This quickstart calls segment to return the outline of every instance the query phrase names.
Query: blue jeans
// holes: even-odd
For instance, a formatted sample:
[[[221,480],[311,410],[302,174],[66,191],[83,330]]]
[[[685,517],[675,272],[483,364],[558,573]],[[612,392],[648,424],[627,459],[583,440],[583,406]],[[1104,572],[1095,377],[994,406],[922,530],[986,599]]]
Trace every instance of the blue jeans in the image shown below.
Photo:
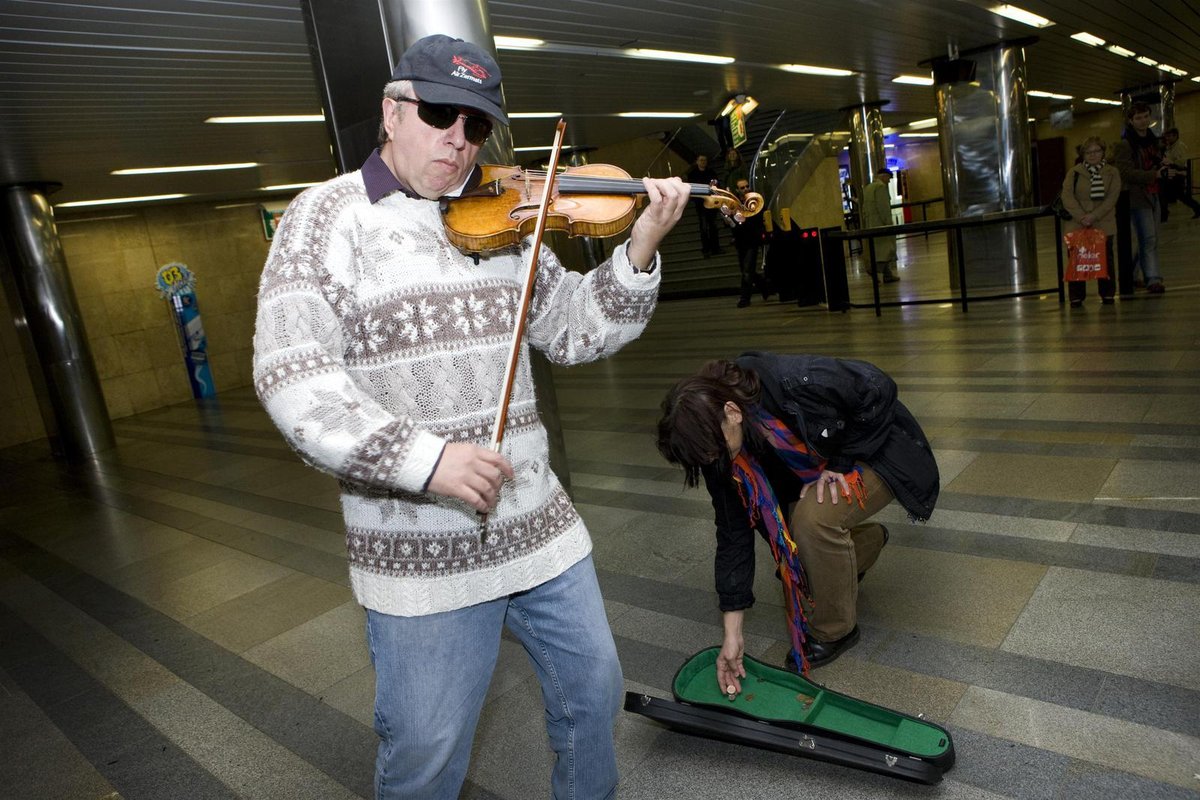
[[[1145,284],[1149,285],[1162,282],[1157,251],[1158,235],[1161,214],[1158,195],[1149,195],[1150,207],[1130,208],[1131,223],[1138,242],[1138,252],[1134,263],[1141,268]]]
[[[623,678],[590,555],[556,578],[525,592],[461,609],[418,617],[400,617],[367,610],[367,639],[376,673],[375,728],[380,740],[376,764],[376,800],[408,799],[451,800],[459,795],[467,771],[473,736],[497,659],[502,626],[507,626],[527,651],[541,684],[550,743],[557,756],[550,781],[554,799],[561,800],[613,798],[618,779],[612,728],[622,700]]]

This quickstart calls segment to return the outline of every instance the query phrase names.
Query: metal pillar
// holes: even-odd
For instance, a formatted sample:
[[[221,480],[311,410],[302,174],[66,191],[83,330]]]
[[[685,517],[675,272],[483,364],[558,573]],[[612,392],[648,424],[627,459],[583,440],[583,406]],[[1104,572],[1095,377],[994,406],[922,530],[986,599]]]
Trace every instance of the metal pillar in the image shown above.
[[[0,228],[4,247],[0,252],[0,272],[9,298],[51,448],[57,457],[84,458],[115,445],[112,427],[67,266],[44,185],[17,184],[0,187]]]
[[[1152,121],[1151,125],[1155,135],[1161,136],[1164,131],[1175,127],[1174,101],[1176,81],[1164,81],[1164,82],[1120,89],[1120,98],[1125,119],[1128,119],[1128,112],[1133,103],[1140,102],[1147,104],[1151,110]]]
[[[948,219],[1033,206],[1032,151],[1029,132],[1024,45],[1036,42],[1036,38],[1002,42],[962,53],[962,58],[946,62],[959,65],[970,55],[975,63],[974,81],[964,69],[938,69],[938,60],[934,61],[939,138],[945,205]],[[958,289],[960,271],[965,277],[972,292],[989,289],[1015,290],[1022,284],[1031,284],[1037,280],[1036,241],[1032,220],[963,230],[965,270],[958,270],[956,250],[950,250],[950,283]]]
[[[886,168],[886,153],[884,145],[883,123],[881,108],[890,101],[882,100],[839,109],[847,114],[847,124],[850,131],[849,158],[851,182],[860,201],[860,213],[864,188],[872,182],[877,171]]]

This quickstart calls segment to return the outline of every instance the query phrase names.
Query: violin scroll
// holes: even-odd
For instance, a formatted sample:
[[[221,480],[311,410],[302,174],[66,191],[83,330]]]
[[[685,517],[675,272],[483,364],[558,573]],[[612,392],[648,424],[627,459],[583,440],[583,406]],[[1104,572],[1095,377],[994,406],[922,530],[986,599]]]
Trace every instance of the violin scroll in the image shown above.
[[[741,198],[728,190],[714,187],[703,201],[706,208],[719,208],[740,221],[755,215],[761,211],[764,204],[764,200],[760,193],[748,192]]]

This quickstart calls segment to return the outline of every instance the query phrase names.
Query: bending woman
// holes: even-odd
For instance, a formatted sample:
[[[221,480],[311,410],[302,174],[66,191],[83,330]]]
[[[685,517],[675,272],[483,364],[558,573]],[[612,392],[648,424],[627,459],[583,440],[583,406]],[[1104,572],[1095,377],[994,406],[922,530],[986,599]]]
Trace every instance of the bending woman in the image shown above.
[[[658,450],[669,462],[683,465],[686,486],[697,486],[702,475],[715,509],[716,534],[715,577],[725,635],[716,668],[722,690],[737,693],[743,676],[743,611],[754,604],[754,529],[768,541],[779,568],[792,647],[785,666],[804,672],[832,661],[859,640],[856,618],[857,583],[877,558],[888,537],[885,526],[867,520],[896,498],[914,520],[924,521],[931,515],[940,489],[936,461],[921,427],[897,397],[895,381],[870,363],[826,357],[749,352],[732,361],[713,361],[668,391],[658,426]]]

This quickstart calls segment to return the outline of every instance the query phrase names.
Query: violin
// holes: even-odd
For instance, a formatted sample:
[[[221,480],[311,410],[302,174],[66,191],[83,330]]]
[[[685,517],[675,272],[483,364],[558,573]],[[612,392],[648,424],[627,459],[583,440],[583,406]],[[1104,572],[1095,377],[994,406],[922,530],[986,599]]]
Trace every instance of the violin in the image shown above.
[[[479,186],[443,204],[443,220],[448,240],[461,250],[470,253],[488,252],[517,244],[534,229],[548,172],[528,170],[516,166],[482,165],[483,175]],[[643,183],[615,165],[592,164],[568,168],[555,174],[551,191],[551,203],[545,222],[546,229],[565,231],[570,236],[610,237],[622,233],[633,222],[640,198],[645,192]],[[701,197],[707,208],[721,208],[740,221],[758,213],[763,207],[762,195],[751,192],[741,199],[728,190],[704,184],[689,184],[691,197]]]

